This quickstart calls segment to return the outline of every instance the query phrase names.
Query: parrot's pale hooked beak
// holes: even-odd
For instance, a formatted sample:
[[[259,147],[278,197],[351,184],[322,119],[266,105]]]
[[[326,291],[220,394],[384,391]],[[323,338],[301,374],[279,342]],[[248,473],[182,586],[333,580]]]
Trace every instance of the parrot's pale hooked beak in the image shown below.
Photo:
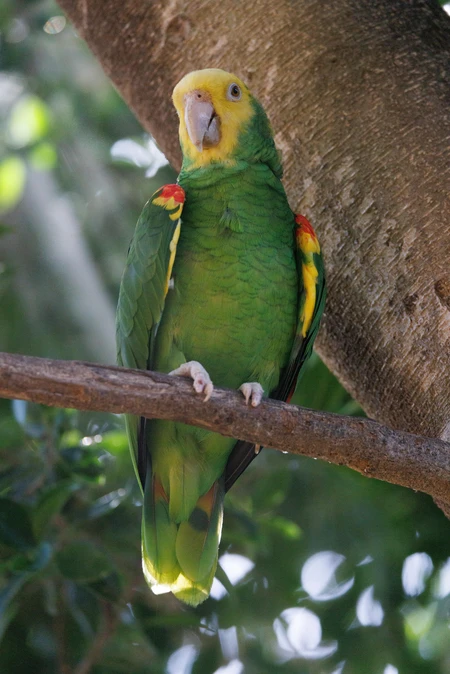
[[[199,90],[195,90],[185,95],[184,102],[184,113],[186,129],[190,139],[199,152],[206,148],[216,146],[220,140],[220,121],[211,102],[209,95],[203,91]]]

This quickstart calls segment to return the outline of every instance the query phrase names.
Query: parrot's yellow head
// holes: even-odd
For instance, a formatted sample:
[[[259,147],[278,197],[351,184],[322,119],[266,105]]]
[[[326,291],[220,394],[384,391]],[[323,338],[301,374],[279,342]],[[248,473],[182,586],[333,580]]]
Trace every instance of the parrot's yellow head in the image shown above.
[[[263,110],[241,79],[234,75],[219,69],[206,69],[189,73],[177,84],[173,92],[173,101],[180,120],[179,134],[184,158],[184,168],[189,169],[205,167],[213,163],[232,165],[239,159],[254,155],[262,141],[268,140],[274,148],[270,126]]]
[[[184,155],[195,168],[213,162],[225,162],[230,161],[238,141],[240,131],[254,114],[250,94],[245,84],[236,76],[219,69],[206,69],[189,73],[177,84],[173,92],[173,101],[180,120],[180,139]]]

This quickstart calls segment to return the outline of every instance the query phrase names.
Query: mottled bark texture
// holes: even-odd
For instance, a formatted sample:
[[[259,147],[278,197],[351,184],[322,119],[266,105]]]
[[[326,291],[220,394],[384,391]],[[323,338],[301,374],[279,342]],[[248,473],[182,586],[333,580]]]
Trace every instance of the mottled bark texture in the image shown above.
[[[426,435],[450,439],[450,231],[449,219],[450,138],[450,19],[433,0],[334,0],[324,3],[313,0],[242,0],[175,0],[156,2],[141,0],[59,0],[62,6],[126,101],[176,166],[180,164],[176,116],[170,101],[172,87],[188,70],[220,66],[242,76],[265,105],[284,159],[286,187],[292,206],[310,217],[323,242],[329,285],[329,299],[318,345],[320,355],[371,416],[391,426]]]
[[[445,505],[450,503],[450,458],[449,445],[441,440],[424,438],[400,431],[394,431],[371,420],[313,411],[276,401],[264,400],[258,408],[247,407],[241,394],[236,391],[216,389],[207,404],[193,390],[191,382],[185,379],[148,371],[135,370],[74,361],[59,361],[0,353],[0,397],[17,398],[55,406],[123,413],[136,413],[144,416],[181,421],[258,444],[325,460],[340,465],[346,465],[368,476],[426,492]]]

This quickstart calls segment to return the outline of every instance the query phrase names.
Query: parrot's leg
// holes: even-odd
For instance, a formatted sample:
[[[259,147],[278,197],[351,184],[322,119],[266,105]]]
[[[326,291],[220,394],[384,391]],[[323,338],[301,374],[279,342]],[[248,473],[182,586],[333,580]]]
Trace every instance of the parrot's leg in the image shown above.
[[[261,385],[257,382],[246,382],[239,387],[239,390],[244,394],[246,404],[248,405],[250,400],[253,407],[257,407],[261,402],[264,392],[264,390]]]
[[[204,401],[209,400],[213,391],[213,384],[208,373],[200,363],[196,361],[188,361],[169,373],[171,375],[188,377],[192,378],[194,390],[198,393],[204,393],[205,395]]]

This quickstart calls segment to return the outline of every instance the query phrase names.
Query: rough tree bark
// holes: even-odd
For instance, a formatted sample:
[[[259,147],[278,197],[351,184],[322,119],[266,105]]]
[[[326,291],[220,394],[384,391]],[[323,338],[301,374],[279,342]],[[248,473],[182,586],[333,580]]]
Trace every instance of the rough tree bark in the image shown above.
[[[292,206],[310,217],[323,242],[330,289],[326,315],[318,345],[320,354],[371,416],[397,428],[450,440],[450,229],[448,222],[450,107],[450,20],[433,0],[334,0],[325,4],[310,0],[242,0],[146,2],[139,0],[59,0],[61,4],[122,95],[176,166],[179,162],[176,116],[170,102],[171,87],[189,70],[213,66],[224,67],[243,77],[266,107],[276,133],[276,142],[284,154],[285,182]]]

